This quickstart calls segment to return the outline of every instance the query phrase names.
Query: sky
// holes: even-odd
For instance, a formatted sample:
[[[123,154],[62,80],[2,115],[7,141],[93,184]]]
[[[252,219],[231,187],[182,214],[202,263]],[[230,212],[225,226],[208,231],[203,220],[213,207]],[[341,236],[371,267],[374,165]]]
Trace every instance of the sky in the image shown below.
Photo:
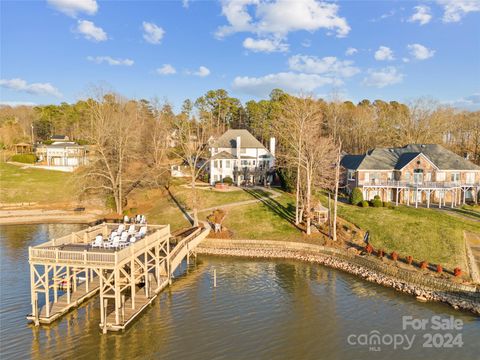
[[[357,102],[363,99],[408,102],[419,97],[430,97],[442,103],[470,110],[480,110],[480,0],[383,1],[249,0],[195,1],[107,1],[85,0],[7,1],[1,0],[0,97],[1,104],[45,104],[77,101],[93,94],[93,89],[100,86],[132,98],[167,100],[178,110],[186,98],[194,100],[209,90],[222,88],[242,101],[266,99],[273,88],[280,88],[292,94],[309,94],[326,99],[336,97]]]

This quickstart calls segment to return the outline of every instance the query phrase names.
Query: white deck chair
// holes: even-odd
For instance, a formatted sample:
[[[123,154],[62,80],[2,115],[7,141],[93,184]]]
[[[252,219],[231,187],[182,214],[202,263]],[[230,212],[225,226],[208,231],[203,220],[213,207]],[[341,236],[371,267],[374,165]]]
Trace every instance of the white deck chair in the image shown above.
[[[115,229],[114,232],[113,230],[109,237],[109,240],[112,241],[114,237],[115,237],[119,234],[118,233]]]
[[[146,217],[143,215],[141,215],[141,221],[140,219],[141,224],[146,224]]]
[[[119,247],[120,239],[120,235],[119,237],[118,235],[114,237],[112,241],[105,245],[107,246],[104,247],[109,248],[115,248],[115,249]]]
[[[131,235],[135,233],[135,225],[133,224],[129,226],[128,233],[129,234]]]
[[[117,229],[118,230],[116,230],[118,234],[120,234],[125,230],[125,226],[124,224],[120,224]]]
[[[96,236],[94,241],[93,241],[91,245],[93,248],[98,247],[102,247],[103,245],[103,236],[100,234]]]
[[[120,241],[119,246],[121,248],[128,246],[128,239],[130,235],[128,232],[124,231],[121,235],[120,237]]]
[[[143,238],[147,233],[147,226],[142,226],[139,231],[136,235],[137,238]]]
[[[135,218],[135,222],[138,223],[140,223],[141,217],[138,213]]]
[[[124,223],[128,223],[130,220],[128,216],[129,215],[125,215],[123,219]]]

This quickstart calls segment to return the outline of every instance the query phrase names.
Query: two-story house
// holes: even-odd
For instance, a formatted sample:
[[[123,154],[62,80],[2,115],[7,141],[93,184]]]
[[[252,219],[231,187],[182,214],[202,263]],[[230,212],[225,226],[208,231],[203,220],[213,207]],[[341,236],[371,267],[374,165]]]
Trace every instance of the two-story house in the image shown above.
[[[454,206],[468,202],[478,202],[480,187],[480,167],[460,156],[436,144],[410,144],[403,147],[393,148],[376,148],[360,155],[345,155],[342,159],[341,164],[345,171],[343,181],[348,192],[357,187],[362,188],[364,199],[370,200],[377,194],[385,201],[417,205],[423,203],[428,207],[433,203],[437,203],[439,207],[447,205]]]
[[[242,129],[230,129],[213,142],[210,147],[211,158],[209,160],[210,183],[213,185],[217,182],[221,182],[225,177],[230,177],[236,185],[240,185],[247,183],[254,184],[271,183],[272,179],[271,171],[275,164],[275,138],[270,138],[270,148],[269,150],[252,135],[248,130]]]

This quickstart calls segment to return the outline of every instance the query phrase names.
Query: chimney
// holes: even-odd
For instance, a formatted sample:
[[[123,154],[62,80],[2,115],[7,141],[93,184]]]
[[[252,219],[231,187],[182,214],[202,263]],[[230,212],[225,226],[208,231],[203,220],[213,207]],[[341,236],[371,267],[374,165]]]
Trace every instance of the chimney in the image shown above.
[[[236,155],[238,159],[240,159],[240,155],[241,151],[240,152],[241,146],[241,137],[239,136],[237,136],[236,141]]]
[[[275,156],[275,152],[276,140],[274,137],[271,137],[270,140],[270,153],[274,156]]]

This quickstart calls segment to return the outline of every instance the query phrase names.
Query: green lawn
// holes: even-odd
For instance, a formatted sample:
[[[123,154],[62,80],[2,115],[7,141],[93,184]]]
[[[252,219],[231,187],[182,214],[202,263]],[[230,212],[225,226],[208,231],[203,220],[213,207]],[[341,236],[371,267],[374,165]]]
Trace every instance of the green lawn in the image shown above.
[[[7,203],[34,202],[48,204],[58,202],[69,202],[75,200],[75,193],[72,189],[72,174],[63,172],[40,169],[23,169],[19,166],[4,163],[0,163],[0,203]]]
[[[376,248],[382,248],[389,252],[396,250],[402,256],[412,255],[416,260],[425,260],[431,263],[439,263],[445,266],[452,267],[459,266],[465,269],[464,258],[464,241],[463,234],[464,230],[480,233],[480,223],[452,216],[445,212],[433,209],[416,209],[412,207],[400,206],[394,209],[382,208],[364,208],[342,204],[339,207],[339,216],[370,232],[371,243]]]

